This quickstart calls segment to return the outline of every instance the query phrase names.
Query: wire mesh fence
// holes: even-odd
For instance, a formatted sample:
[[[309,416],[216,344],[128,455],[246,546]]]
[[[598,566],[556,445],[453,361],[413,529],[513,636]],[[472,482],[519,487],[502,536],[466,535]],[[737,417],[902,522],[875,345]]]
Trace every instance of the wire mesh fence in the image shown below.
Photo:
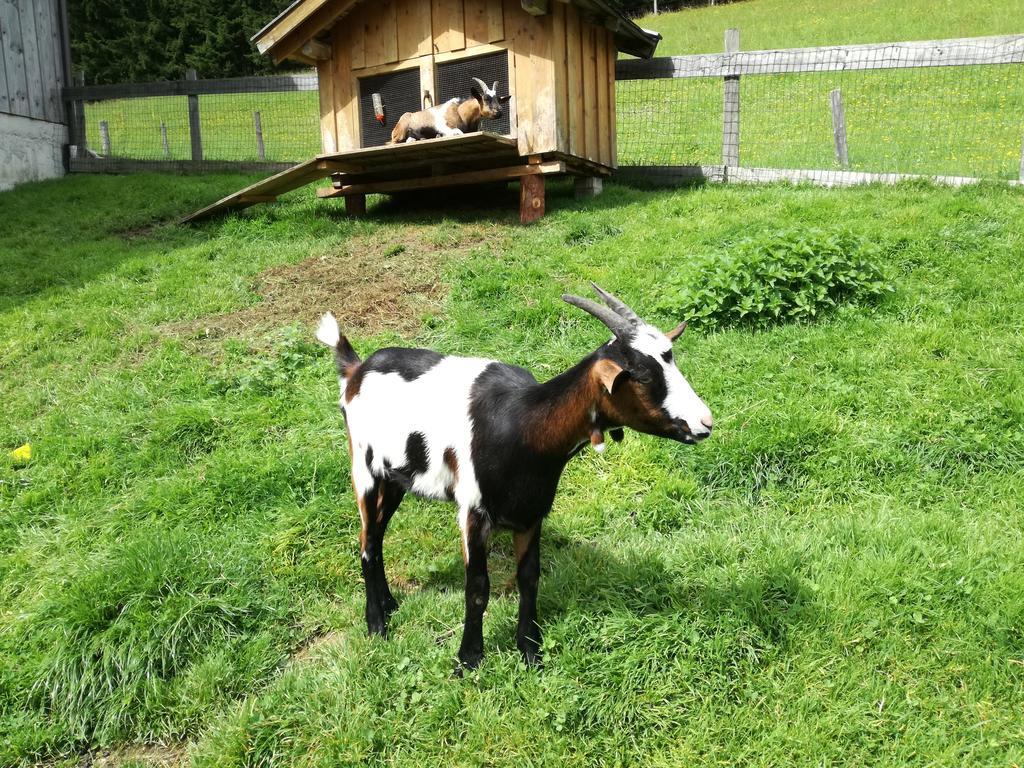
[[[221,167],[233,163],[246,167],[270,169],[307,159],[320,151],[320,132],[316,74],[242,78],[226,80],[188,80],[159,83],[74,88],[67,91],[74,105],[72,170],[103,172],[165,166],[181,169],[186,163],[199,168]]]
[[[696,170],[703,176],[758,179],[757,169],[807,172],[802,178],[830,182],[869,180],[873,173],[1024,180],[1024,35],[983,38],[710,54],[618,62],[616,91],[618,164],[623,168],[668,169]],[[72,117],[72,170],[103,171],[161,167],[177,169],[227,167],[277,168],[308,159],[321,150],[316,73],[297,75],[70,88],[65,91]]]
[[[1024,36],[677,57],[644,62],[620,62],[617,95],[619,164],[625,166],[730,166],[771,169],[810,169],[839,178],[855,172],[1006,179],[1020,179],[1024,124]],[[729,82],[739,85],[738,107],[730,104]],[[738,142],[738,158],[728,159],[729,146]]]

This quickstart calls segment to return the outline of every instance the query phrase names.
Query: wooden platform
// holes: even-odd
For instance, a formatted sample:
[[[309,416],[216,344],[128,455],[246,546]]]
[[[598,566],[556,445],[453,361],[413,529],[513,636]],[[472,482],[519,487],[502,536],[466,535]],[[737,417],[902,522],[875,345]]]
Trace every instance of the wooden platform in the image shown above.
[[[220,213],[244,208],[258,203],[275,201],[279,195],[326,177],[332,177],[332,186],[317,190],[320,198],[344,198],[349,214],[356,216],[365,214],[365,194],[390,193],[493,182],[519,180],[521,187],[520,213],[523,224],[541,217],[544,211],[544,177],[551,174],[596,177],[610,174],[609,168],[569,155],[555,152],[525,156],[519,155],[516,138],[483,132],[465,135],[360,149],[342,153],[324,154],[278,173],[230,195],[183,218],[182,223],[192,222]]]
[[[341,153],[324,154],[280,172],[234,193],[183,218],[183,223],[196,221],[218,213],[244,208],[257,203],[273,201],[280,195],[332,175],[344,180],[344,184],[366,184],[374,182],[386,182],[429,175],[440,166],[457,173],[522,163],[514,138],[483,132],[465,135],[359,149]]]

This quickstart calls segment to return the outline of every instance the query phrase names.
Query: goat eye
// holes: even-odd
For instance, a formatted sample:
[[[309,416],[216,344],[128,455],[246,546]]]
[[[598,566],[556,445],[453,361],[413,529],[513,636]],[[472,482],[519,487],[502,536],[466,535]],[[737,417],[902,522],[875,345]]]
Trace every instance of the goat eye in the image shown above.
[[[663,360],[667,363],[672,363],[672,355],[671,351],[666,351],[661,356]]]

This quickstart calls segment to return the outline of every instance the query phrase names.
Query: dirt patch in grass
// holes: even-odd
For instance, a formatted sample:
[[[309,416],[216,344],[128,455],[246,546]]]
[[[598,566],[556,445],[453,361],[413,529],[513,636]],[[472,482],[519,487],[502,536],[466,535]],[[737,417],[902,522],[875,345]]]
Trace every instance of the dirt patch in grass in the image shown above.
[[[331,649],[342,649],[348,644],[348,638],[340,631],[330,631],[324,634],[317,635],[307,640],[290,656],[284,664],[285,668],[304,663],[316,658]]]
[[[389,330],[409,336],[419,329],[423,318],[440,308],[444,295],[440,274],[443,263],[459,253],[481,245],[480,227],[446,224],[443,228],[430,226],[399,226],[352,238],[337,252],[319,255],[298,263],[274,267],[258,275],[252,288],[262,301],[237,311],[164,326],[166,332],[197,340],[255,336],[271,329],[296,323],[314,325],[325,310],[332,310],[346,334],[367,335]]]
[[[79,765],[94,768],[119,768],[126,765],[138,766],[143,765],[149,768],[175,768],[185,764],[186,754],[186,748],[184,744],[161,745],[148,744],[144,745],[130,745],[111,750],[92,753],[82,759]]]
[[[155,221],[114,231],[113,234],[129,242],[133,242],[136,240],[151,237],[159,227],[163,226],[168,222],[164,221]]]

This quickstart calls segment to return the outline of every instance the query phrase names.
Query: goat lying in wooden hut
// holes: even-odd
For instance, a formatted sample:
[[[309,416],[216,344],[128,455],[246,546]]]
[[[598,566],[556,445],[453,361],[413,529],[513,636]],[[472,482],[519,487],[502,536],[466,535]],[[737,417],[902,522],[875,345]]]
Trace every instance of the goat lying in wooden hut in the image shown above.
[[[499,119],[502,114],[502,105],[507,103],[511,96],[498,97],[497,92],[498,80],[489,89],[484,81],[474,77],[475,86],[471,87],[471,96],[467,98],[453,98],[441,104],[416,112],[407,112],[400,117],[393,130],[390,144],[394,144],[443,136],[452,136],[479,131],[481,119]]]
[[[563,299],[601,320],[615,336],[565,373],[540,384],[526,369],[487,359],[445,356],[426,349],[384,348],[361,362],[329,312],[322,318],[316,338],[333,349],[341,388],[340,406],[347,422],[352,480],[361,521],[361,562],[366,591],[366,620],[370,634],[385,634],[387,616],[398,607],[385,577],[382,543],[388,523],[406,492],[457,503],[465,568],[465,619],[457,669],[477,667],[483,656],[482,622],[489,595],[487,561],[489,536],[498,527],[513,530],[520,597],[517,644],[528,665],[538,661],[541,634],[535,615],[540,566],[539,549],[542,522],[551,509],[559,479],[569,459],[589,443],[602,451],[606,429],[618,441],[625,427],[692,445],[712,434],[712,415],[673,362],[672,343],[685,329],[685,323],[666,334],[641,320],[626,304],[594,285],[604,304],[566,294]]]

